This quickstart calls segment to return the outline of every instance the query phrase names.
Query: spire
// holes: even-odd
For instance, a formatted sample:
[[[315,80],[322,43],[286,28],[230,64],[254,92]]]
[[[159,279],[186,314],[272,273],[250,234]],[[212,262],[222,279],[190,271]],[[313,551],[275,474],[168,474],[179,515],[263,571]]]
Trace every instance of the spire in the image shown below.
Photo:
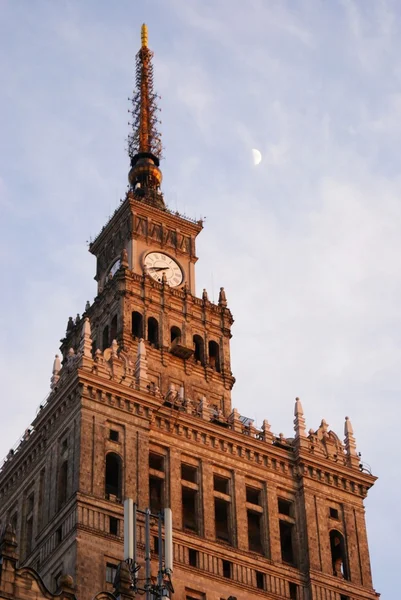
[[[55,388],[59,380],[60,376],[59,374],[61,369],[61,362],[59,356],[60,355],[55,355],[55,358],[53,364],[52,375],[51,380],[51,384],[50,386],[52,390]]]
[[[128,151],[131,161],[131,169],[129,173],[129,181],[134,193],[145,201],[163,209],[165,208],[163,198],[159,188],[162,180],[162,175],[159,167],[162,151],[161,136],[157,129],[158,121],[157,117],[158,107],[156,102],[157,98],[153,88],[153,67],[152,63],[153,53],[148,46],[148,33],[147,26],[143,24],[141,30],[141,47],[136,56],[136,67],[135,88],[132,99],[132,107],[130,111],[132,118],[132,131],[128,137]]]
[[[344,433],[345,437],[344,441],[348,464],[352,467],[359,467],[359,458],[356,449],[356,444],[354,436],[353,428],[350,420],[348,416],[346,416],[345,419]]]
[[[295,399],[294,416],[294,422],[295,440],[299,447],[303,447],[307,445],[307,439],[304,414],[302,405],[300,400],[298,397]]]

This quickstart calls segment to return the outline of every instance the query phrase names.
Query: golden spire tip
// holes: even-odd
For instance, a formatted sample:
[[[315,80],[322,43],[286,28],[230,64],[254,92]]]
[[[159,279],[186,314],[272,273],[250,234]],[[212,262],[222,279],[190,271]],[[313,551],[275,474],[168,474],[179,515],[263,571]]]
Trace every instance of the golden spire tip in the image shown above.
[[[148,47],[148,29],[146,24],[143,24],[141,28],[141,37],[142,47]]]

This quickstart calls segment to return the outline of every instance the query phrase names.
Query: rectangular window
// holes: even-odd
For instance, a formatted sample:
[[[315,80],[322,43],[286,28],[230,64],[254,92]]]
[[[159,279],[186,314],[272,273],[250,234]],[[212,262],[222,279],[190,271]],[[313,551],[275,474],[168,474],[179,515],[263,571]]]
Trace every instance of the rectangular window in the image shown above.
[[[182,512],[183,528],[194,532],[198,532],[197,500],[197,490],[183,486],[182,487]]]
[[[232,576],[232,564],[231,562],[226,560],[222,560],[223,577],[227,578],[231,578]]]
[[[197,483],[197,468],[191,465],[190,465],[183,463],[181,465],[181,477],[183,480],[188,481],[193,483]]]
[[[190,548],[188,549],[189,555],[189,565],[194,567],[198,567],[198,560],[199,556],[198,555],[198,551],[194,549]]]
[[[226,501],[219,498],[215,498],[215,527],[216,539],[227,542],[231,543],[230,528],[229,524],[230,518],[230,503]]]
[[[115,535],[119,535],[119,519],[110,516],[109,519],[109,530],[110,534]]]
[[[259,489],[254,488],[246,486],[246,501],[255,505],[261,505],[260,500],[260,499],[261,493],[260,495],[261,490]]]
[[[117,442],[119,441],[119,432],[116,430],[110,429],[109,435],[109,439],[112,441]]]
[[[294,564],[293,540],[292,539],[293,529],[294,525],[288,522],[280,520],[279,522],[280,532],[281,554],[283,562]]]
[[[150,505],[150,509],[153,514],[158,514],[164,507],[164,479],[150,475],[149,480],[149,491]]]
[[[257,571],[256,572],[256,586],[258,589],[265,590],[265,574],[261,572]]]
[[[278,498],[278,512],[283,515],[288,516],[292,516],[292,502],[282,498]]]
[[[248,536],[248,542],[249,550],[254,552],[263,553],[262,530],[262,514],[247,510]]]
[[[62,528],[61,526],[56,530],[55,534],[56,538],[56,545],[60,544],[62,541]]]
[[[221,493],[229,495],[229,479],[222,477],[218,475],[214,474],[214,490]]]
[[[117,572],[117,565],[116,565],[112,563],[107,563],[106,566],[106,583],[114,584],[115,577]]]
[[[164,460],[164,456],[156,453],[150,452],[149,455],[149,467],[152,469],[163,472],[165,471]]]
[[[289,582],[289,590],[290,600],[297,600],[298,595],[297,594],[298,585],[293,582]]]
[[[339,514],[338,510],[332,507],[329,508],[329,512],[330,518],[332,518],[338,520],[339,518]]]

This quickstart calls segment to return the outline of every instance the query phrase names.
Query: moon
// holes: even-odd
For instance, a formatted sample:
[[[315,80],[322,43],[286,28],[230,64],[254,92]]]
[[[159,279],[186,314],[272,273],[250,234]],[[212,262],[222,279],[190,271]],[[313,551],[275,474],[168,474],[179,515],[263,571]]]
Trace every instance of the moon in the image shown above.
[[[253,148],[252,151],[252,155],[254,166],[259,165],[262,160],[262,156],[261,152],[257,149]]]

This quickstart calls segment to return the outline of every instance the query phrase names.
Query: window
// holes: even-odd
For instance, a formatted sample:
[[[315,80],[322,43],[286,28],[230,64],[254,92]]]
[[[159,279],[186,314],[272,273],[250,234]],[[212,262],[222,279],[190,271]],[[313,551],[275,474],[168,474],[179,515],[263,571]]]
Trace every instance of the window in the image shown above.
[[[159,540],[158,536],[153,536],[153,551],[155,554],[159,554]]]
[[[150,505],[150,509],[153,514],[158,514],[164,507],[164,480],[158,477],[150,476],[149,479],[149,489]]]
[[[106,455],[105,478],[105,494],[107,499],[120,501],[122,496],[121,484],[122,480],[122,468],[120,456],[111,452]]]
[[[171,343],[175,341],[175,340],[179,341],[181,337],[181,331],[179,327],[175,326],[172,326],[170,332],[170,339]]]
[[[348,567],[347,564],[344,538],[341,533],[333,529],[330,533],[330,544],[332,561],[333,575],[342,578],[349,579]]]
[[[183,463],[181,465],[181,477],[182,479],[193,483],[197,483],[197,468],[191,465],[190,465]]]
[[[112,563],[106,563],[106,583],[114,584],[114,582],[117,572],[117,565],[116,565]]]
[[[203,338],[199,335],[194,335],[193,337],[194,351],[194,359],[201,364],[204,365],[205,361],[204,354],[204,342]]]
[[[249,550],[254,552],[263,553],[262,532],[262,514],[248,510],[247,512],[248,534],[248,544]]]
[[[16,533],[18,528],[18,514],[19,513],[15,512],[12,517],[11,520],[11,525],[14,532]]]
[[[338,520],[339,518],[339,513],[337,509],[330,506],[329,511],[330,518]]]
[[[206,600],[206,596],[204,593],[200,592],[187,588],[185,588],[185,600]]]
[[[112,441],[117,442],[119,441],[119,432],[115,430],[110,429],[109,435],[109,439]]]
[[[289,592],[290,600],[297,600],[297,593],[298,585],[293,582],[289,582]]]
[[[340,594],[340,600],[350,600],[350,597],[346,595]]]
[[[149,452],[149,500],[151,512],[154,514],[158,514],[165,506],[165,456],[154,452]]]
[[[222,499],[215,497],[215,529],[216,539],[230,543],[231,539],[229,523],[230,519],[230,503]]]
[[[256,586],[258,589],[265,590],[265,577],[264,573],[257,571],[256,572]]]
[[[143,319],[142,314],[136,311],[132,311],[132,336],[139,339],[143,337]]]
[[[63,537],[62,532],[62,528],[61,526],[56,530],[55,535],[55,539],[56,545],[59,545],[62,541]]]
[[[103,351],[109,347],[109,329],[107,325],[103,330],[102,339],[102,347]]]
[[[27,556],[31,553],[32,549],[33,539],[33,521],[34,499],[34,493],[31,493],[27,500],[26,511],[26,517],[25,540],[25,556]]]
[[[261,506],[260,505],[260,494],[261,490],[251,487],[246,486],[246,501],[252,504]]]
[[[183,528],[194,532],[198,532],[197,504],[197,490],[196,490],[182,486],[182,512]]]
[[[115,535],[119,535],[119,521],[117,518],[109,516],[109,530],[110,534]]]
[[[232,576],[232,564],[230,561],[222,559],[222,563],[223,577],[227,578],[231,578]]]
[[[68,472],[68,461],[64,461],[61,465],[59,472],[58,481],[58,510],[60,510],[65,503],[67,499]]]
[[[229,494],[229,479],[222,477],[218,475],[214,474],[214,490],[221,493],[225,494]]]
[[[156,347],[158,347],[159,342],[158,321],[153,317],[149,317],[148,320],[148,341]]]
[[[190,548],[189,547],[188,552],[189,565],[194,567],[198,567],[198,557],[199,559],[198,551],[194,549]]]
[[[292,541],[293,529],[294,525],[286,521],[279,520],[281,552],[283,562],[294,564],[293,539]]]
[[[282,498],[278,498],[278,512],[283,515],[290,516],[292,516],[292,502]]]
[[[216,370],[218,372],[220,372],[220,356],[219,345],[218,343],[214,341],[210,341],[209,344],[209,366]]]
[[[159,471],[164,472],[164,456],[162,455],[150,452],[149,455],[149,467],[152,469],[158,470]]]
[[[112,319],[110,327],[110,337],[111,341],[115,340],[117,337],[118,326],[118,322],[117,315],[114,315],[114,317]]]

